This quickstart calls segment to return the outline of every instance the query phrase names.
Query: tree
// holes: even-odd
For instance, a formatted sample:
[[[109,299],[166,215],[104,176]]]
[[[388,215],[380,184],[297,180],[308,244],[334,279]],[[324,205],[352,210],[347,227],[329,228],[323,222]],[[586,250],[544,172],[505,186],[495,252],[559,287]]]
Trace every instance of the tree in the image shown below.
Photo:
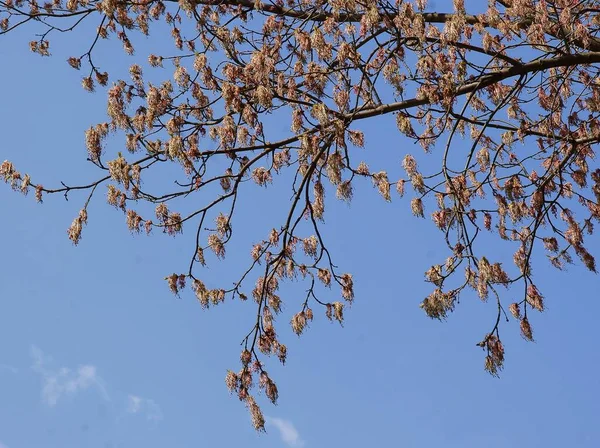
[[[352,275],[339,269],[321,233],[328,195],[350,203],[354,188],[372,183],[386,202],[409,193],[412,213],[421,219],[430,214],[449,256],[425,272],[433,292],[420,303],[427,316],[444,321],[455,308],[460,294],[470,289],[498,311],[480,345],[485,351],[485,370],[497,376],[505,358],[498,328],[509,313],[519,320],[522,337],[532,341],[531,311],[544,311],[544,297],[534,282],[532,265],[542,245],[552,265],[560,269],[576,255],[590,271],[596,272],[595,260],[584,244],[584,233],[592,235],[594,221],[600,220],[600,167],[594,165],[594,146],[600,139],[600,0],[491,0],[466,8],[464,0],[454,0],[447,12],[430,10],[427,0],[366,1],[280,0],[163,0],[56,0],[40,5],[34,0],[0,0],[0,35],[26,26],[34,36],[30,50],[49,57],[52,36],[86,30],[93,35],[67,63],[84,74],[82,86],[88,92],[107,87],[108,121],[90,126],[85,135],[88,160],[99,169],[99,177],[85,185],[45,188],[5,160],[0,174],[11,187],[26,194],[32,188],[39,202],[48,194],[85,192],[83,207],[67,232],[76,245],[88,220],[87,206],[101,188],[107,188],[108,203],[125,213],[129,231],[178,235],[185,228],[194,233],[188,271],[167,276],[168,288],[178,296],[188,283],[204,309],[230,298],[256,301],[256,319],[243,341],[240,372],[227,371],[226,384],[249,407],[255,428],[262,429],[265,422],[251,390],[255,381],[273,403],[279,391],[265,369],[263,355],[275,355],[284,363],[288,352],[275,330],[274,318],[280,311],[279,282],[296,278],[309,287],[290,324],[299,336],[313,319],[313,308],[323,310],[327,318],[343,323],[345,309],[354,299]],[[291,198],[283,222],[274,223],[251,249],[248,267],[231,287],[204,284],[202,271],[208,259],[224,259],[238,218],[235,212],[240,192],[270,185],[276,177],[289,181]],[[395,121],[404,146],[418,142],[426,155],[411,151],[402,159],[403,172],[392,178],[396,157],[391,155],[389,165],[371,168],[359,160],[360,148],[368,144],[367,122],[375,129]],[[132,61],[129,79],[110,80],[95,52],[111,38],[119,40]],[[513,253],[514,267],[504,267],[478,242],[485,233],[497,235]],[[134,42],[141,33],[162,44],[168,31],[175,47],[167,54],[134,55]],[[174,177],[142,182],[165,164],[179,169]],[[501,289],[513,285],[521,291],[518,301],[508,304]],[[111,134],[123,137],[127,155],[121,153]],[[339,290],[340,300],[329,302],[334,294],[321,289],[333,286]],[[290,129],[284,137],[278,135],[282,119]]]

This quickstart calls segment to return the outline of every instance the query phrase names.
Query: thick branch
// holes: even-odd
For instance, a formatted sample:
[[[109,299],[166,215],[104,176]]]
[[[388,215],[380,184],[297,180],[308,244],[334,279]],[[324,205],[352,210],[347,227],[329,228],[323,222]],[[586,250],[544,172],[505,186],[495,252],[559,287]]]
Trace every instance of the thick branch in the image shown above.
[[[600,52],[588,52],[586,53],[561,56],[548,59],[543,59],[527,63],[520,66],[513,66],[484,76],[476,80],[457,89],[454,96],[461,96],[473,92],[515,76],[518,76],[538,71],[543,71],[552,68],[573,66],[585,64],[600,63]],[[383,105],[351,114],[353,119],[362,119],[394,112],[424,105],[430,104],[430,100],[426,98],[414,98],[407,100]]]
[[[334,18],[338,23],[355,22],[360,22],[365,14],[359,13],[341,13],[335,14],[330,12],[310,10],[304,11],[292,8],[287,8],[271,4],[258,3],[260,5],[258,9],[256,3],[250,0],[195,0],[196,4],[202,5],[213,6],[225,5],[230,6],[239,6],[253,10],[258,10],[277,15],[314,21],[317,22],[323,22],[330,18]],[[415,15],[422,16],[425,22],[432,23],[444,23],[452,19],[456,15],[452,13],[415,13]],[[473,15],[465,15],[464,17],[467,23],[473,25],[479,23],[483,23],[479,18]],[[380,11],[380,16],[392,19],[397,15]]]
[[[250,0],[194,0],[196,4],[201,5],[214,6],[225,5],[234,7],[238,6],[253,10],[259,10],[268,13],[286,17],[295,18],[317,22],[323,22],[330,18],[334,18],[336,22],[340,23],[353,22],[360,22],[365,14],[359,13],[335,13],[324,11],[308,10],[304,11],[293,8],[287,8],[272,4],[265,4],[257,1],[256,3]],[[428,12],[414,14],[423,18],[424,22],[429,23],[446,23],[457,15],[454,13]],[[585,48],[594,51],[600,51],[600,40],[594,37],[590,37],[589,42],[585,43],[580,39],[573,39],[572,43],[581,48]],[[478,24],[485,27],[490,27],[489,23],[485,19],[484,15],[477,16],[469,14],[466,14],[462,17],[467,24],[472,25]],[[380,10],[379,13],[381,17],[392,21],[397,15]],[[529,20],[524,20],[517,24],[520,29],[524,30],[530,27],[532,22]],[[547,28],[546,32],[551,36],[557,38],[561,38],[558,34]],[[510,7],[509,2],[501,1],[499,3],[506,7]],[[257,4],[260,5],[257,9]]]

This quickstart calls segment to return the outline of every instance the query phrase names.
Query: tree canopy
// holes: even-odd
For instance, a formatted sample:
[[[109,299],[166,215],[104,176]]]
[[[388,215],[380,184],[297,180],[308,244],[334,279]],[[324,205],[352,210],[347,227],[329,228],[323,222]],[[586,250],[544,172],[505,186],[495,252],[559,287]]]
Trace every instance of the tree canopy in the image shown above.
[[[191,234],[189,269],[166,276],[168,287],[177,295],[190,288],[204,309],[230,298],[256,302],[256,316],[243,336],[240,368],[227,372],[226,385],[248,406],[255,428],[264,428],[264,419],[253,393],[255,382],[275,404],[279,389],[266,370],[266,358],[272,354],[285,363],[287,352],[282,324],[274,325],[285,298],[278,295],[280,282],[295,280],[304,300],[286,303],[296,310],[290,325],[298,336],[319,313],[341,323],[354,298],[353,277],[328,247],[322,232],[330,200],[351,201],[354,189],[373,186],[383,200],[409,205],[416,218],[431,218],[447,256],[424,268],[432,292],[420,304],[427,317],[444,321],[456,308],[460,295],[472,291],[498,312],[479,345],[485,352],[485,369],[496,376],[505,362],[499,327],[512,313],[525,340],[533,340],[532,313],[545,310],[541,282],[533,276],[534,254],[545,252],[550,263],[560,270],[577,257],[586,268],[596,273],[596,261],[584,244],[600,217],[600,168],[594,158],[594,147],[600,140],[600,0],[494,0],[484,1],[370,0],[55,0],[41,4],[34,0],[0,0],[0,34],[4,40],[17,28],[31,33],[30,51],[50,57],[54,36],[82,31],[91,38],[76,40],[80,51],[65,62],[82,73],[82,89],[107,91],[107,119],[84,132],[88,160],[100,173],[84,185],[45,186],[8,161],[1,163],[0,176],[15,190],[27,194],[31,189],[39,203],[50,194],[81,195],[82,208],[68,230],[68,237],[77,245],[88,222],[88,205],[102,195],[124,215],[131,233]],[[269,225],[248,250],[248,265],[233,285],[206,281],[204,265],[224,260],[237,225],[245,218],[236,213],[242,191],[257,199],[276,182],[289,188],[288,200],[267,206],[284,210],[284,220]],[[117,40],[131,60],[128,79],[112,78],[103,48],[115,53]],[[369,147],[369,135],[391,125],[397,128],[398,139],[387,148]],[[481,238],[496,237],[513,256],[514,266],[503,266]],[[160,44],[152,55],[135,52],[141,34]],[[381,151],[387,163],[368,167],[363,151]]]

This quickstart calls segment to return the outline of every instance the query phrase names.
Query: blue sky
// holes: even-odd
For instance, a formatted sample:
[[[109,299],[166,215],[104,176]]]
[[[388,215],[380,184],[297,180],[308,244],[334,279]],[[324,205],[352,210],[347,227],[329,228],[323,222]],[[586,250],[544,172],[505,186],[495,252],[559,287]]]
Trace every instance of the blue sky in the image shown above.
[[[150,237],[129,235],[122,214],[97,199],[89,209],[90,221],[78,248],[67,239],[66,230],[86,198],[73,194],[68,203],[60,196],[47,197],[43,205],[10,191],[7,186],[0,187],[2,251],[0,294],[0,448],[139,447],[247,446],[274,447],[504,447],[508,446],[595,447],[600,446],[600,378],[600,355],[597,346],[598,278],[577,265],[559,273],[542,260],[535,271],[539,286],[546,295],[548,311],[532,318],[536,343],[522,341],[516,320],[501,327],[507,353],[505,370],[497,380],[483,371],[483,354],[475,345],[490,328],[496,310],[467,294],[445,324],[429,320],[417,305],[431,290],[423,280],[423,271],[444,257],[440,235],[430,223],[411,217],[408,197],[386,204],[366,182],[356,193],[352,206],[332,202],[326,216],[328,244],[344,269],[355,274],[356,302],[347,313],[344,329],[319,315],[300,340],[285,325],[302,293],[302,286],[284,288],[286,304],[279,331],[290,351],[287,366],[269,365],[281,393],[278,407],[262,402],[268,419],[267,434],[255,434],[244,406],[224,386],[225,369],[238,369],[239,343],[252,320],[252,305],[229,301],[205,312],[189,292],[179,300],[169,293],[163,276],[186,268],[192,234],[173,239],[158,233]],[[0,156],[48,187],[62,180],[73,185],[97,173],[85,163],[84,130],[104,118],[105,102],[103,91],[90,96],[80,89],[79,75],[64,63],[74,42],[56,41],[53,57],[42,59],[27,51],[27,33],[19,32],[0,39],[0,57],[10,69],[0,70],[2,141]],[[394,164],[398,173],[403,154],[421,149],[405,146],[379,121],[377,132],[368,133],[364,158],[375,164]],[[238,210],[244,220],[237,226],[242,239],[262,239],[281,210],[257,215],[252,197]],[[229,277],[231,269],[249,260],[249,245],[231,246],[226,264],[212,263],[206,277],[213,283]],[[131,63],[111,46],[103,46],[98,56],[115,65]],[[512,255],[506,245],[489,240],[489,252],[508,263]],[[285,204],[286,195],[276,192],[259,192],[279,204]],[[589,248],[600,254],[598,236],[589,240]],[[138,51],[141,59],[149,42],[141,42]]]

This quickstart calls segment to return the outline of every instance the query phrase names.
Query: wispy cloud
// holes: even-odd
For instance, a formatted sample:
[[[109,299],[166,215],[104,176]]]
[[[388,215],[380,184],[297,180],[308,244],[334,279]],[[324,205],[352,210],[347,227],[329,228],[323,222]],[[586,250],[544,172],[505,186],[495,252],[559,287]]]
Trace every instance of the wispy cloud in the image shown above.
[[[66,367],[52,368],[53,362],[51,357],[47,356],[36,346],[31,346],[31,355],[33,362],[32,369],[41,376],[43,381],[41,394],[44,402],[49,406],[53,407],[65,395],[74,395],[79,392],[92,388],[96,389],[105,400],[109,400],[109,397],[101,377],[97,373],[96,366],[88,364],[79,366],[74,370]]]
[[[18,368],[8,364],[0,363],[0,372],[5,371],[15,374],[16,374],[20,371],[19,370]],[[3,448],[1,444],[0,447],[1,448]]]
[[[160,407],[154,400],[130,394],[127,400],[127,412],[131,414],[141,414],[145,415],[147,419],[153,421],[157,421],[162,420],[163,417],[162,412]]]
[[[297,430],[291,421],[273,417],[266,417],[266,421],[267,425],[272,425],[279,431],[282,441],[289,446],[295,448],[300,448],[304,446],[305,442],[301,439],[299,434]]]
[[[7,445],[3,444],[0,440],[0,448],[8,448]]]

